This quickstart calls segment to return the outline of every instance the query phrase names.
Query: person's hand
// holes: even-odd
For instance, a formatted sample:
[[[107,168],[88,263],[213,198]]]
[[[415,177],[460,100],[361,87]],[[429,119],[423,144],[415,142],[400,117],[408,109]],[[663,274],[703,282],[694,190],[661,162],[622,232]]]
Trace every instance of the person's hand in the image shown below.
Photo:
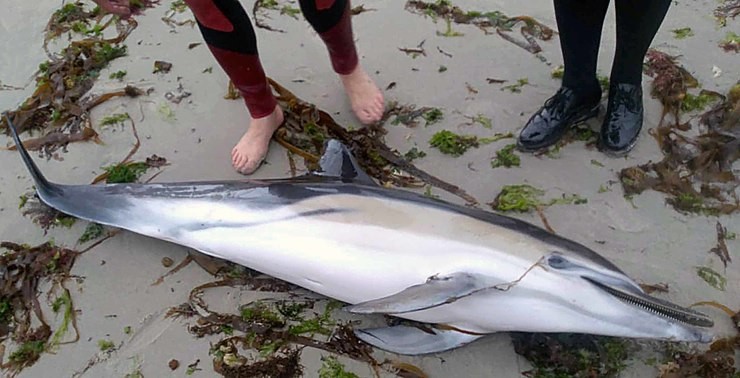
[[[125,18],[131,16],[130,4],[130,0],[93,0],[100,8],[106,12],[114,14]]]

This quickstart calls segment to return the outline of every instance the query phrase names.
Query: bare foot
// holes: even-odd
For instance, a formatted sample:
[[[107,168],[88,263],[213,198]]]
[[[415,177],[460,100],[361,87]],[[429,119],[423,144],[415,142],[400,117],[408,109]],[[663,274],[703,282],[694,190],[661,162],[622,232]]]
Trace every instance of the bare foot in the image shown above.
[[[233,149],[231,154],[232,160],[232,164],[238,172],[247,175],[252,174],[260,165],[264,159],[268,151],[270,141],[275,130],[283,123],[284,119],[283,111],[278,104],[273,113],[265,117],[252,120],[247,131]]]
[[[356,69],[351,73],[347,75],[339,75],[341,79],[351,103],[353,111],[358,119],[364,124],[371,124],[381,119],[385,109],[383,94],[359,64]]]

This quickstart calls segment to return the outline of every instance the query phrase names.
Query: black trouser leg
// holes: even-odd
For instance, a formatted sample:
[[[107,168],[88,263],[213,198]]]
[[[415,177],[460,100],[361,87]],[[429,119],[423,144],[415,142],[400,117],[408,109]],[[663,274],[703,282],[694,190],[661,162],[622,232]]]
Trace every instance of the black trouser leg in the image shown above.
[[[626,83],[636,85],[641,84],[644,57],[663,21],[671,4],[671,0],[616,0],[617,39],[616,50],[611,73],[611,81],[615,83]]]
[[[564,69],[563,86],[577,90],[583,90],[590,92],[599,86],[596,74],[597,62],[604,19],[609,5],[609,0],[554,0],[555,14],[559,32],[559,36],[564,62]],[[652,0],[644,0],[648,2]]]

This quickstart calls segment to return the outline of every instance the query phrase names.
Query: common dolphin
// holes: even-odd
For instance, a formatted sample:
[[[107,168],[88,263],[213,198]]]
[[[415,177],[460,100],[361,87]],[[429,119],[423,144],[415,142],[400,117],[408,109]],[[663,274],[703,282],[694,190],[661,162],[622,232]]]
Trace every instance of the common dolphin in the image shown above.
[[[710,343],[713,321],[706,315],[648,295],[621,269],[591,249],[522,220],[439,200],[409,191],[378,186],[358,165],[350,151],[338,140],[328,140],[319,164],[322,169],[293,178],[255,179],[224,181],[82,185],[61,185],[47,180],[24,148],[10,119],[7,124],[23,161],[33,179],[38,196],[47,205],[71,216],[186,246],[214,257],[225,259],[348,304],[345,310],[358,314],[384,314],[433,325],[427,329],[403,325],[355,330],[360,339],[378,348],[400,354],[414,355],[438,352],[460,347],[488,334],[507,331],[584,333],[622,337]]]

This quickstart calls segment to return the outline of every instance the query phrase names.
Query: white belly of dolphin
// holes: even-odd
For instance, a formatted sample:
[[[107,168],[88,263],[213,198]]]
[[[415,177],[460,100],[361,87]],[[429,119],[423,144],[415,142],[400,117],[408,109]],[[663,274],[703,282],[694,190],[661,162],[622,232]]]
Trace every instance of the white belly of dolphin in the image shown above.
[[[521,236],[466,217],[453,215],[431,208],[378,198],[347,195],[332,195],[309,199],[284,208],[273,209],[256,215],[252,209],[249,224],[242,227],[232,225],[185,231],[177,237],[179,241],[206,253],[224,258],[328,296],[350,303],[356,303],[389,295],[424,281],[432,275],[462,271],[501,275],[502,282],[517,279],[536,259],[537,253],[512,254],[501,242],[508,235],[516,243]],[[343,211],[303,217],[290,217],[295,214],[330,208]],[[183,211],[190,212],[197,207],[182,206]],[[199,214],[178,214],[198,219]],[[217,223],[221,219],[210,219]]]

